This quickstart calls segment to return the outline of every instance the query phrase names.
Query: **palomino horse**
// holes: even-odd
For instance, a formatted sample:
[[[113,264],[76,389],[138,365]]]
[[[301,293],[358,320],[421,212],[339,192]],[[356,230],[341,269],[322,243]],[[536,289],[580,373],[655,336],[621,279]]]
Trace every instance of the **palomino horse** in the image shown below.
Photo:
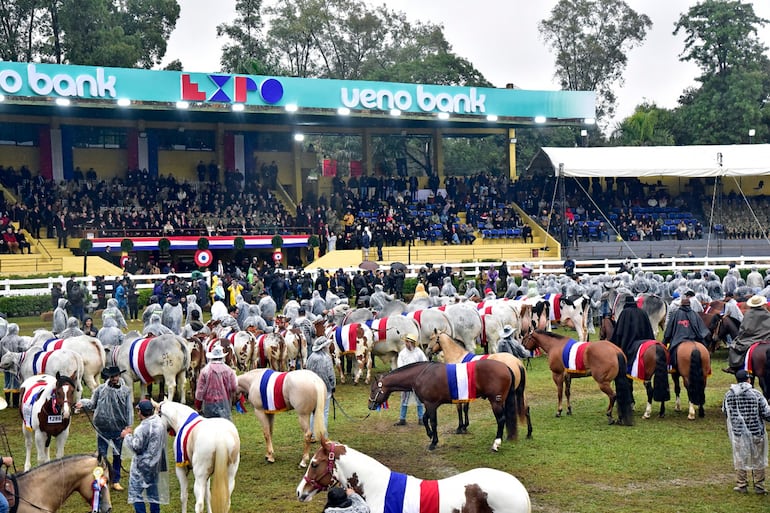
[[[238,393],[244,395],[254,408],[255,415],[262,425],[266,446],[265,459],[271,463],[275,462],[272,439],[274,418],[275,414],[292,409],[296,410],[299,423],[303,434],[304,450],[299,466],[305,467],[310,457],[311,441],[313,437],[319,438],[325,432],[323,412],[326,400],[326,385],[318,375],[308,370],[297,370],[289,372],[276,372],[270,369],[257,369],[238,376]],[[312,432],[309,420],[312,412],[316,412]]]
[[[628,373],[631,378],[643,381],[647,395],[647,405],[643,415],[643,419],[650,419],[653,400],[661,403],[659,414],[660,419],[665,416],[665,402],[670,400],[670,393],[668,377],[668,353],[664,345],[656,340],[638,341],[638,345],[630,350],[634,356],[633,361],[628,364],[629,369]]]
[[[175,442],[176,473],[180,486],[181,505],[183,513],[187,511],[188,491],[188,474],[191,469],[194,477],[195,512],[227,513],[230,508],[230,500],[234,487],[240,459],[240,439],[237,429],[233,423],[226,419],[216,418],[204,418],[188,406],[176,402],[162,401],[158,408],[159,415],[169,429],[175,433]]]
[[[89,511],[101,513],[110,513],[112,509],[109,485],[110,479],[108,474],[110,466],[107,462],[93,455],[81,454],[54,460],[27,471],[6,477],[5,483],[0,476],[0,484],[4,484],[2,488],[12,508],[15,503],[17,509],[10,509],[18,513],[38,513],[43,512],[56,513],[73,493],[78,492],[89,506]]]
[[[371,348],[374,344],[372,331],[364,324],[354,323],[348,325],[327,327],[325,335],[335,346],[335,354],[340,356],[335,363],[340,376],[341,383],[345,384],[345,375],[341,357],[354,356],[356,364],[356,369],[352,381],[357,385],[364,370],[366,368],[365,383],[369,384],[371,380],[371,373],[372,359],[370,355]]]
[[[185,394],[186,372],[191,362],[190,351],[186,341],[182,338],[173,334],[166,334],[155,337],[144,337],[134,330],[126,335],[124,343],[111,349],[109,358],[112,365],[117,366],[134,382],[140,381],[141,398],[147,394],[148,385],[161,378],[166,382],[166,400],[173,400],[177,392],[181,401],[185,401]],[[133,386],[128,386],[131,390],[133,401]]]
[[[343,487],[351,487],[365,499],[372,513],[381,513],[393,511],[418,511],[453,512],[526,513],[532,511],[529,494],[519,480],[509,473],[489,468],[476,468],[438,480],[425,480],[393,471],[376,460],[348,446],[323,439],[306,472],[297,487],[297,498],[303,502],[308,502],[320,491],[326,490],[338,484]]]
[[[759,384],[764,396],[770,398],[770,365],[767,363],[770,362],[770,342],[760,342],[751,345],[746,354],[744,368],[750,374],[753,384],[755,376],[759,378]]]
[[[105,348],[97,338],[84,335],[62,339],[56,337],[52,332],[44,330],[35,330],[31,347],[38,346],[47,351],[62,349],[69,349],[77,353],[82,357],[84,367],[83,382],[92,392],[98,385],[102,369],[106,366]]]
[[[425,406],[423,421],[427,435],[432,440],[428,450],[434,450],[438,442],[437,421],[437,409],[441,404],[468,402],[480,398],[487,398],[497,421],[497,433],[491,449],[497,452],[501,444],[504,426],[507,427],[508,440],[515,438],[517,433],[516,410],[515,404],[516,396],[512,388],[513,378],[512,373],[505,364],[490,359],[462,364],[445,364],[433,362],[420,362],[406,365],[379,377],[372,383],[368,409],[374,410],[387,400],[392,392],[413,391]],[[460,416],[457,431],[463,432],[463,420]]]
[[[430,341],[427,354],[429,359],[433,353],[443,352],[445,363],[466,363],[486,359],[498,361],[507,365],[513,374],[513,390],[516,396],[516,414],[520,422],[527,422],[527,438],[531,438],[532,428],[530,413],[525,395],[526,379],[526,372],[523,362],[518,358],[509,353],[504,352],[487,355],[476,355],[465,350],[464,346],[445,333],[435,332]],[[467,402],[457,407],[463,407],[466,424],[468,424],[468,417]]]
[[[610,424],[614,423],[613,410],[616,399],[618,404],[618,423],[628,425],[632,423],[632,398],[630,382],[626,374],[626,358],[620,349],[610,341],[578,342],[570,338],[536,329],[525,335],[521,343],[530,351],[540,346],[548,355],[548,360],[554,383],[557,387],[558,407],[556,417],[562,417],[562,395],[566,395],[568,416],[572,414],[571,401],[571,377],[591,375],[609,399],[609,405],[606,411]],[[614,379],[616,390],[613,391],[611,383]]]
[[[40,346],[34,346],[25,352],[7,352],[0,360],[0,369],[16,373],[21,382],[34,375],[43,374],[54,376],[60,374],[74,376],[76,385],[76,401],[80,399],[82,392],[82,380],[84,373],[84,365],[82,357],[76,352],[66,349],[62,349],[50,351],[44,351]]]
[[[702,418],[705,414],[704,408],[707,379],[711,374],[711,365],[709,352],[702,343],[694,341],[682,341],[676,347],[676,368],[672,370],[676,400],[676,411],[681,411],[680,395],[681,389],[678,378],[681,376],[688,394],[689,405],[688,412],[688,420],[695,420],[695,406],[698,405],[698,416]]]
[[[64,375],[58,375],[54,377],[47,375],[36,375],[25,380],[20,387],[20,410],[26,449],[25,470],[29,470],[31,466],[32,443],[36,444],[38,464],[50,461],[49,448],[51,437],[56,437],[56,457],[61,458],[64,454],[64,447],[68,438],[71,412],[71,405],[75,403],[76,389],[74,378]]]

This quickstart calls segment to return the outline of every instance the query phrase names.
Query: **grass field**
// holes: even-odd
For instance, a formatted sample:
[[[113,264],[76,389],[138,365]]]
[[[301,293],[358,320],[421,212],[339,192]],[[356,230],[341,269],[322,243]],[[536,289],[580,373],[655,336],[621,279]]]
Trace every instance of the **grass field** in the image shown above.
[[[426,478],[439,478],[474,467],[486,466],[508,471],[519,478],[532,496],[533,512],[623,513],[640,512],[754,512],[770,510],[770,498],[733,493],[734,477],[729,440],[719,406],[733,377],[718,371],[724,366],[726,354],[718,352],[712,364],[714,371],[707,389],[706,418],[688,421],[685,412],[674,412],[673,401],[667,404],[667,417],[641,420],[644,400],[641,385],[635,385],[637,407],[634,427],[609,426],[604,415],[607,400],[590,377],[573,381],[573,415],[555,419],[556,401],[555,388],[544,358],[534,359],[528,375],[528,396],[532,410],[533,438],[504,443],[499,453],[490,452],[495,430],[493,414],[485,400],[471,404],[471,426],[468,435],[455,435],[456,415],[452,405],[439,408],[439,445],[435,451],[427,451],[429,441],[423,429],[416,424],[414,410],[410,409],[407,427],[392,426],[398,418],[399,395],[391,396],[390,410],[369,413],[367,409],[368,386],[339,385],[336,396],[347,415],[338,410],[329,423],[331,437],[366,453],[398,471]],[[242,441],[241,462],[232,503],[234,512],[322,512],[325,493],[306,504],[296,501],[295,489],[304,472],[297,467],[301,454],[301,434],[293,411],[277,415],[275,426],[276,464],[267,464],[264,459],[264,439],[252,412],[233,415]],[[65,454],[94,451],[96,435],[83,414],[75,417]],[[24,449],[18,412],[10,409],[0,412],[0,422],[6,429],[18,467],[23,466]],[[175,476],[170,476],[172,502],[163,511],[179,511],[179,490]],[[131,512],[124,493],[113,493],[113,512]],[[72,496],[63,510],[69,512],[83,511],[84,504],[79,496]],[[16,319],[25,335],[40,324],[38,319]],[[174,459],[169,438],[169,461]]]

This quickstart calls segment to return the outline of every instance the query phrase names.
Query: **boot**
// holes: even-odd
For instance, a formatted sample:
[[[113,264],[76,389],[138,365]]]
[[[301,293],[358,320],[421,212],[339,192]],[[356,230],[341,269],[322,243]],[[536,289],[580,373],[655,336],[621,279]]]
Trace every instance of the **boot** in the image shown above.
[[[754,479],[754,493],[764,495],[768,493],[764,485],[765,479],[765,468],[759,469],[753,471]]]
[[[12,405],[14,408],[18,408],[20,403],[20,393],[18,392],[13,392],[12,395]]]
[[[10,407],[11,405],[11,392],[7,392],[6,390],[5,394],[5,398],[6,402]]]

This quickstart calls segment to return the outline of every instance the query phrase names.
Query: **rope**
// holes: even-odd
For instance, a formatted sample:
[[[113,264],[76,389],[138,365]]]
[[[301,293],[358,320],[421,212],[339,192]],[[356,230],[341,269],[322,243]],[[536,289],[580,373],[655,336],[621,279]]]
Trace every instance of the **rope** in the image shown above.
[[[768,243],[770,246],[770,241],[764,228],[760,220],[759,220],[748,199],[745,195],[737,179],[734,176],[732,177],[735,182],[737,187],[753,218],[763,235],[763,237]]]
[[[338,401],[334,395],[332,395],[333,415],[333,419],[336,420],[336,408],[338,407],[344,416],[350,421],[359,422],[368,418],[372,414],[369,412],[366,416],[361,419],[357,419],[353,418],[346,412],[342,406]]]
[[[557,177],[554,188],[550,209],[550,214],[548,217],[548,221],[546,227],[546,233],[549,234],[550,232],[551,218],[552,220],[554,210],[555,200],[558,189],[558,184],[560,179],[561,178]]]
[[[713,220],[715,207],[717,186],[717,178],[715,178],[714,186],[712,196],[712,201],[710,214],[709,221],[709,227],[707,241],[706,252],[705,257],[708,258],[709,254],[710,244],[713,225]]]

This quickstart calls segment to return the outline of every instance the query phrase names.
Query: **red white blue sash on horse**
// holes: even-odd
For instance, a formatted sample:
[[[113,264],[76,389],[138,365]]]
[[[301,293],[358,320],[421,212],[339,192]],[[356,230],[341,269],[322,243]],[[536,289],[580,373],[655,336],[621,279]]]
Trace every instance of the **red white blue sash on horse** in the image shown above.
[[[144,338],[139,338],[130,343],[129,350],[129,364],[132,370],[144,384],[153,383],[154,379],[150,374],[146,366],[146,353],[149,343],[153,337],[142,337]]]
[[[475,361],[470,363],[454,364],[446,364],[446,371],[450,394],[453,403],[460,403],[474,401],[477,397],[476,392],[475,369]]]
[[[573,339],[569,339],[565,345],[562,352],[562,361],[565,368],[566,372],[578,374],[579,373],[583,374],[587,372],[584,361],[584,353],[588,346],[589,342],[579,342]]]
[[[33,374],[45,374],[45,370],[47,365],[47,361],[54,352],[55,351],[44,351],[44,350],[36,353],[33,357],[32,362],[32,366]]]
[[[408,318],[415,320],[419,328],[421,325],[421,320],[422,310],[417,310],[413,312],[403,312],[402,315]]]
[[[176,466],[181,467],[185,467],[190,465],[188,449],[188,443],[190,435],[194,429],[203,419],[197,412],[192,412],[178,431],[175,440],[175,444]]]
[[[364,322],[367,327],[371,329],[375,342],[385,340],[387,336],[387,329],[388,317],[384,317],[384,318],[368,320]]]
[[[439,513],[439,493],[438,482],[434,480],[424,480],[391,471],[385,496],[384,513]]]
[[[32,430],[32,419],[33,407],[38,400],[47,400],[50,396],[55,384],[52,377],[45,376],[34,383],[31,387],[26,390],[22,400],[23,423],[25,429]]]
[[[255,343],[257,350],[257,360],[258,366],[265,366],[267,363],[267,356],[265,348],[265,341],[268,334],[261,334],[256,337]]]
[[[480,301],[480,302],[476,304],[476,306],[477,310],[481,310],[485,308],[486,304],[486,302],[484,301]]]
[[[490,355],[486,354],[482,355],[476,355],[472,353],[469,352],[464,355],[462,359],[461,363],[468,363],[474,361],[478,361],[486,359],[488,359]]]
[[[636,353],[634,360],[630,366],[629,376],[640,381],[645,381],[646,372],[647,370],[644,365],[643,356],[647,349],[657,344],[662,345],[658,340],[645,340],[639,347]]]
[[[562,294],[557,293],[555,294],[548,293],[543,296],[543,299],[549,302],[551,306],[550,313],[550,320],[560,321],[561,317],[561,308],[560,306]]]
[[[43,351],[51,351],[61,349],[63,345],[64,340],[60,338],[52,338],[45,341],[42,346]]]
[[[753,353],[757,347],[761,345],[765,345],[766,343],[761,342],[759,343],[755,343],[750,346],[747,352],[745,357],[743,369],[747,371],[750,375],[754,375],[753,363],[752,362]]]
[[[283,394],[283,384],[287,373],[283,372],[278,372],[268,369],[262,375],[260,382],[260,393],[263,410],[267,413],[275,413],[289,410]]]
[[[355,353],[357,349],[357,332],[361,325],[357,323],[347,325],[333,328],[332,337],[337,346],[343,354],[348,353]]]
[[[230,346],[234,348],[235,346],[235,340],[238,333],[238,332],[234,330],[224,336],[223,338],[229,342]]]

